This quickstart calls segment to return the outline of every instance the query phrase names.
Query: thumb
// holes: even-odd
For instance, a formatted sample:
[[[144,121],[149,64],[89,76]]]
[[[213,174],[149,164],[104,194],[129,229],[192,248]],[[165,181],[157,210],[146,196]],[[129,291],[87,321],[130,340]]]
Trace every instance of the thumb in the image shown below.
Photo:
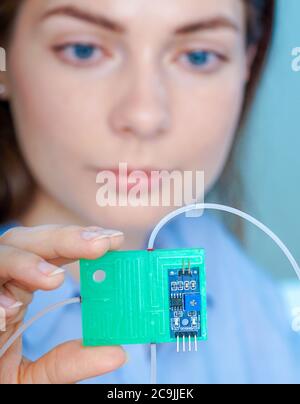
[[[24,364],[24,368],[21,372],[22,377],[21,384],[73,384],[80,381],[100,376],[118,369],[125,364],[127,359],[126,354],[121,347],[106,347],[84,348],[81,341],[73,341],[57,347],[36,362]]]

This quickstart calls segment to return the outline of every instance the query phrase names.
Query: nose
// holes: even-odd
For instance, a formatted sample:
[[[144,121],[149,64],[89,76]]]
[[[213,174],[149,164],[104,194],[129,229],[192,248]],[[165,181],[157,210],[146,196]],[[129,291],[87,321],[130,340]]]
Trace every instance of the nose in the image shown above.
[[[143,139],[152,139],[156,137],[161,136],[169,130],[171,121],[167,91],[164,81],[160,74],[155,69],[148,66],[144,66],[138,71],[131,70],[130,74],[122,77],[123,83],[119,88],[123,88],[116,104],[113,108],[111,115],[111,123],[114,133],[123,136],[134,136]]]

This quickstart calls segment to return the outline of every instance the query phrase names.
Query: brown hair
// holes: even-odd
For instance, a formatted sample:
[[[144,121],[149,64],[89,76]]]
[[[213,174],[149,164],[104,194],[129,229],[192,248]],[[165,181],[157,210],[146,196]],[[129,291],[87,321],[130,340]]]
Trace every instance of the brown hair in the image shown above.
[[[9,103],[2,101],[0,104],[0,120],[1,124],[0,133],[0,223],[15,219],[21,215],[26,209],[30,202],[35,189],[34,182],[28,170],[17,142],[11,113]],[[244,0],[247,8],[247,21],[248,25],[247,42],[248,46],[254,45],[257,46],[257,53],[252,67],[251,76],[248,85],[245,100],[244,112],[242,118],[242,120],[253,97],[254,91],[261,73],[267,53],[271,41],[274,15],[274,6],[275,0]],[[0,9],[0,46],[6,48],[9,41],[9,37],[20,6],[23,0],[1,0]]]

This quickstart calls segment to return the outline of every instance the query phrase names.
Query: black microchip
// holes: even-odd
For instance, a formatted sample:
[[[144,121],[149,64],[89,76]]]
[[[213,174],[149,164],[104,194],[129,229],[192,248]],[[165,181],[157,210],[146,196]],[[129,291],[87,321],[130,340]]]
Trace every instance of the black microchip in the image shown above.
[[[177,308],[182,309],[183,307],[183,298],[179,298],[175,297],[177,298],[171,298],[171,307],[173,308]]]

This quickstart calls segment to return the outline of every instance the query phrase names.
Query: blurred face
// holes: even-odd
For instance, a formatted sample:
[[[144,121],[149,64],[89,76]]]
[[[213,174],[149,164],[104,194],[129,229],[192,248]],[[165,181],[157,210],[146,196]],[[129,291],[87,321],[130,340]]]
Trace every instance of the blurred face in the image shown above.
[[[96,203],[96,174],[102,170],[117,170],[119,162],[125,162],[133,170],[204,170],[206,179],[206,189],[210,188],[221,173],[233,141],[242,106],[247,75],[247,54],[245,44],[245,9],[242,0],[71,0],[23,0],[10,47],[7,82],[20,145],[26,160],[39,186],[39,193],[81,221],[121,229],[151,227],[169,208],[99,208]]]

